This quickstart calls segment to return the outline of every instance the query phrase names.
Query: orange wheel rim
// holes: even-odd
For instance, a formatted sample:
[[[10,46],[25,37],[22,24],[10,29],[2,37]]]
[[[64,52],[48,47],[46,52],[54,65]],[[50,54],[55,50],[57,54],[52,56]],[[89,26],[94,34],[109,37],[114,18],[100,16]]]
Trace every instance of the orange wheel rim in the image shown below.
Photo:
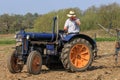
[[[71,48],[70,53],[70,60],[72,64],[76,67],[80,68],[84,67],[88,64],[90,57],[90,52],[88,47],[84,44],[76,44]]]
[[[34,72],[38,72],[40,69],[40,57],[37,55],[35,55],[35,56],[32,63],[32,69]]]

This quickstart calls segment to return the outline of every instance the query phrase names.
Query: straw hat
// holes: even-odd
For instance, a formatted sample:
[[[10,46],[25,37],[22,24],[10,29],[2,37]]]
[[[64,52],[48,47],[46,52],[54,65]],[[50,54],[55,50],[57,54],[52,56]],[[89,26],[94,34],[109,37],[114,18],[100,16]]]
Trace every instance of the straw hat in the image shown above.
[[[69,14],[66,15],[69,17],[76,17],[75,12],[74,11],[70,11]]]

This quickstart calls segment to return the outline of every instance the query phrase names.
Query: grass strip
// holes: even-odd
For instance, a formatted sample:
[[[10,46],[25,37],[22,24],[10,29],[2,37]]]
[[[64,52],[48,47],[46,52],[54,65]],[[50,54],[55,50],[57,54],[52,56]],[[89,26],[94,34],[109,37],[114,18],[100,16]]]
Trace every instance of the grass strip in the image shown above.
[[[14,40],[0,40],[0,44],[15,44],[16,41]]]
[[[116,41],[117,40],[116,37],[113,37],[109,38],[97,38],[94,40],[100,42],[105,41]]]

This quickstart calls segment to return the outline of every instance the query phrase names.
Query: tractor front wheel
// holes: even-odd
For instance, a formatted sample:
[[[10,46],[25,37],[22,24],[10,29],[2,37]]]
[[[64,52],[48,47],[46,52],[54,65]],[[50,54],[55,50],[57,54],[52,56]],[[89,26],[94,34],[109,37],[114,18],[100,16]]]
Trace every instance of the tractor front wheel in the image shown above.
[[[23,64],[18,64],[19,59],[18,58],[16,49],[9,57],[7,63],[8,70],[12,73],[17,73],[21,72],[23,68]]]
[[[27,59],[27,69],[30,74],[32,74],[36,75],[40,73],[41,71],[42,63],[42,59],[41,54],[37,51],[32,51],[29,55]]]
[[[91,64],[93,59],[92,51],[91,50],[91,46],[88,41],[87,41],[84,39],[79,38],[77,39],[72,40],[70,43],[65,44],[63,50],[61,54],[61,60],[65,69],[66,69],[73,72],[79,71],[83,71],[87,69]]]

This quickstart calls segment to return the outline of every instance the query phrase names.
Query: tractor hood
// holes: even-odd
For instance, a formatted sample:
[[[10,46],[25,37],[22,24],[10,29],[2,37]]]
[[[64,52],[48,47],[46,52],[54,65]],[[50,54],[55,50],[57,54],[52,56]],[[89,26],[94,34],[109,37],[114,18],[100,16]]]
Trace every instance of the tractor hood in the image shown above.
[[[20,32],[16,34],[16,39],[17,37],[17,36],[21,36],[21,38],[25,38],[30,40],[33,41],[54,41],[55,39],[56,34],[50,33],[43,33],[45,32],[41,33],[36,33],[30,32],[26,32],[23,30],[20,31]]]
[[[44,41],[42,40],[47,41],[54,41],[55,39],[55,34],[49,33],[26,33],[26,36],[29,36],[29,39],[33,41]]]

